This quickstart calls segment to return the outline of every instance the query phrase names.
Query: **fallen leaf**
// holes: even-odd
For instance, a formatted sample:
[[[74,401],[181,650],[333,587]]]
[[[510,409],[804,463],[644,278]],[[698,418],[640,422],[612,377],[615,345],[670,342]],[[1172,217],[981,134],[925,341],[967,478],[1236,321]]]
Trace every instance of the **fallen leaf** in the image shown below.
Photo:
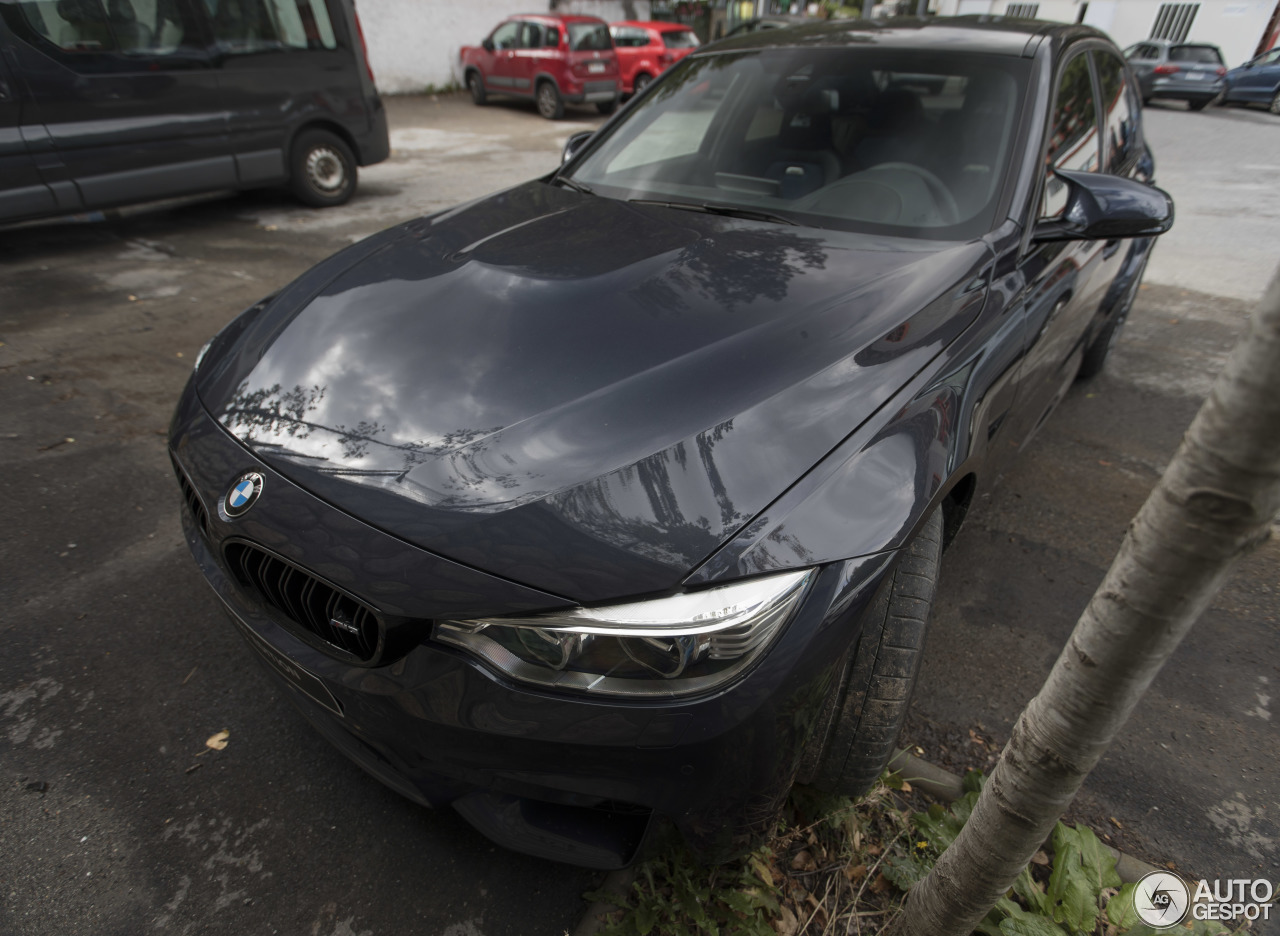
[[[228,743],[229,731],[225,729],[207,738],[206,743],[207,748],[215,750],[221,750],[225,749]]]
[[[868,870],[865,863],[861,863],[853,867],[847,867],[844,872],[846,877],[852,882],[861,880],[866,877]]]
[[[817,865],[810,851],[806,849],[803,849],[792,858],[791,867],[793,870],[810,871],[817,869]]]
[[[1040,866],[1049,866],[1050,860],[1046,852],[1042,850],[1036,852],[1032,857],[1031,862]]]
[[[900,790],[905,793],[909,793],[913,792],[913,789],[909,782],[903,779]]]
[[[780,908],[780,917],[775,924],[775,929],[779,936],[795,936],[799,929],[799,923],[795,915],[784,903]]]
[[[870,889],[873,893],[882,894],[887,893],[893,889],[892,883],[882,873],[877,875],[876,879],[870,884]]]

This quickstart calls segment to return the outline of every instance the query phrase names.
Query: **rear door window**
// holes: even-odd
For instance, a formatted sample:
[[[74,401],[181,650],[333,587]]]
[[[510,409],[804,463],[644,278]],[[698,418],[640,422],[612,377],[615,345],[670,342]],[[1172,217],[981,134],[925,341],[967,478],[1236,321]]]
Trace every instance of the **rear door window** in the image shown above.
[[[572,22],[567,25],[570,49],[575,52],[592,51],[605,51],[613,48],[608,28],[605,23]]]
[[[698,40],[695,34],[689,30],[683,31],[667,31],[662,33],[663,44],[668,48],[675,49],[696,48],[699,44]]]
[[[1171,47],[1169,51],[1169,61],[1174,62],[1195,63],[1219,65],[1223,64],[1221,56],[1216,48],[1209,46],[1202,46],[1184,45]]]
[[[1067,183],[1055,176],[1052,170],[1097,171],[1099,164],[1099,137],[1093,85],[1088,55],[1080,54],[1071,59],[1062,71],[1054,111],[1046,160],[1047,171],[1042,206],[1042,217],[1050,218],[1059,216],[1065,209],[1068,198]]]
[[[221,51],[234,54],[291,49],[335,49],[337,44],[329,14],[324,0],[200,0],[209,14],[216,44]]]

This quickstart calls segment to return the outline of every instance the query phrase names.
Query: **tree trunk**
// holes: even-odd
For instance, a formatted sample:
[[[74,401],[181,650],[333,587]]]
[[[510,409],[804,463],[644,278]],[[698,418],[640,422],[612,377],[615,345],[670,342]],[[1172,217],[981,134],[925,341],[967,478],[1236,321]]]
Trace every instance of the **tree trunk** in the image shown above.
[[[1094,594],[1042,688],[1020,716],[967,824],[927,877],[909,892],[901,931],[914,936],[966,936],[987,913],[1043,842],[1158,672],[1224,583],[1235,562],[1266,538],[1280,506],[1280,269],[1165,473],[1133,521],[1107,576]]]

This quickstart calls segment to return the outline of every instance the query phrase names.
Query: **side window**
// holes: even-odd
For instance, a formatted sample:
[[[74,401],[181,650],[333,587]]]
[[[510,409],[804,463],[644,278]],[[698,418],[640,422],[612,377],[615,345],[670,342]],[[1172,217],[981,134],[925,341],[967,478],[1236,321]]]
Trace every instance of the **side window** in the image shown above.
[[[543,28],[540,24],[529,22],[525,22],[521,24],[521,30],[519,47],[523,49],[537,49],[542,47],[543,37]]]
[[[248,53],[284,49],[335,49],[337,45],[325,0],[202,0],[209,14],[216,43],[223,52]]]
[[[1066,209],[1067,185],[1054,175],[1052,170],[1097,171],[1099,164],[1099,140],[1092,81],[1087,55],[1080,54],[1071,59],[1061,73],[1046,157],[1046,177],[1042,203],[1041,217],[1056,217]]]
[[[517,21],[509,21],[499,26],[492,35],[491,40],[496,50],[509,50],[517,48],[521,23]]]
[[[14,25],[20,33],[32,34],[74,58],[78,55],[101,53],[118,53],[125,57],[137,55],[161,56],[198,43],[197,31],[173,0],[28,0],[15,4],[21,20]],[[6,13],[14,8],[5,4]]]
[[[1124,73],[1125,66],[1116,56],[1107,52],[1093,52],[1102,101],[1106,151],[1104,172],[1115,174],[1126,174],[1137,155],[1137,126],[1134,109]]]
[[[546,26],[544,33],[544,40],[543,44],[545,48],[559,48],[560,44],[560,32],[557,26]]]

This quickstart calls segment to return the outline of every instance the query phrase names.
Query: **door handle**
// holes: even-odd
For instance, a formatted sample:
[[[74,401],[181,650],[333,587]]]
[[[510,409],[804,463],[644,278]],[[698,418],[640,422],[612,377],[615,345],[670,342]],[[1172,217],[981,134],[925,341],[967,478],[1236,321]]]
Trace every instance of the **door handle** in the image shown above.
[[[1108,259],[1114,255],[1118,250],[1121,244],[1121,239],[1111,239],[1104,243],[1102,252],[1103,260]]]

